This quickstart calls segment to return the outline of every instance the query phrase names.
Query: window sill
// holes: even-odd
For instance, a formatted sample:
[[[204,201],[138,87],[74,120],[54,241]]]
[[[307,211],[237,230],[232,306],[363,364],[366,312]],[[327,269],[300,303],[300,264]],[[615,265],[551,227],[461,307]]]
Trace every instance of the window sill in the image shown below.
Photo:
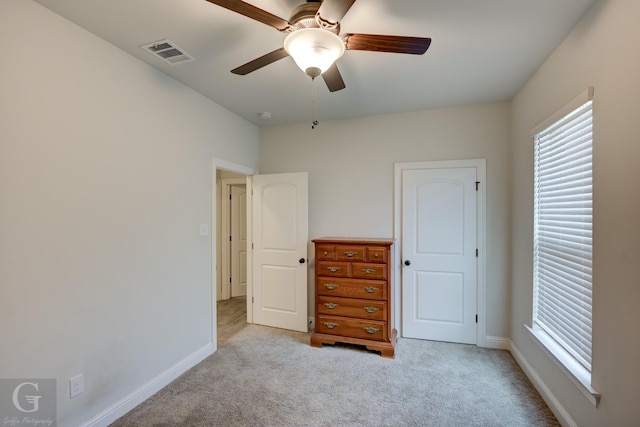
[[[570,355],[542,330],[536,329],[524,324],[532,339],[554,362],[568,377],[587,398],[595,408],[600,402],[601,395],[591,384],[591,373],[570,356]]]

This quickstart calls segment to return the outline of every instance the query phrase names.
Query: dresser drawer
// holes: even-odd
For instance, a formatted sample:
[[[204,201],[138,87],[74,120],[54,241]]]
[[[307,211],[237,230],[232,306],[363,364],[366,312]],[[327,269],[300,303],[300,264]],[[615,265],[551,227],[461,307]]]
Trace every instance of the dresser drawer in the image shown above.
[[[351,277],[363,278],[370,279],[376,279],[387,280],[387,264],[357,263],[352,263],[351,268]]]
[[[385,320],[387,317],[387,307],[386,302],[373,300],[362,299],[344,298],[329,296],[319,296],[317,300],[317,305],[316,309],[318,313],[330,315],[368,319],[379,320]]]
[[[333,316],[318,315],[318,321],[316,325],[316,332],[328,334],[352,337],[378,341],[387,341],[388,339],[386,322],[373,320],[361,320],[352,318]]]
[[[316,282],[316,288],[318,295],[324,295],[355,298],[370,299],[387,300],[387,282],[374,280],[345,279],[326,277],[317,277]]]
[[[365,262],[365,246],[355,246],[337,245],[335,248],[335,259],[341,261],[358,261]]]
[[[366,262],[370,262],[387,263],[388,257],[388,250],[384,247],[368,247],[366,253]]]
[[[333,260],[335,257],[335,245],[327,244],[317,244],[315,251],[315,255],[317,260]]]
[[[322,276],[345,277],[351,277],[351,263],[347,262],[325,261],[318,261],[316,264],[316,268],[317,274]]]

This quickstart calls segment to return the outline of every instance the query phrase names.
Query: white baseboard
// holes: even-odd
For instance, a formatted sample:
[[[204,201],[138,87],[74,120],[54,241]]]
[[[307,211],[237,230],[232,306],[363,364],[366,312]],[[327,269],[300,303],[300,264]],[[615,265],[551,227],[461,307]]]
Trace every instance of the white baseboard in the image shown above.
[[[477,345],[481,347],[505,350],[510,350],[511,342],[509,338],[493,336],[485,336]]]
[[[106,427],[113,422],[159,391],[179,376],[196,365],[214,352],[213,344],[209,343],[200,349],[189,355],[136,390],[115,403],[89,420],[81,424],[81,427]]]
[[[510,350],[513,356],[519,365],[533,384],[552,411],[560,423],[564,426],[573,427],[577,427],[577,424],[573,420],[568,413],[549,389],[537,373],[513,343],[511,343]]]

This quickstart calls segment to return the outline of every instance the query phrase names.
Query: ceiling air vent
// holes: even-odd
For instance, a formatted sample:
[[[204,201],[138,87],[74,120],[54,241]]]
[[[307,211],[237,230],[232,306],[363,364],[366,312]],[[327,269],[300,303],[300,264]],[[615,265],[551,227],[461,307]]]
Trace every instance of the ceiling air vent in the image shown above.
[[[173,64],[183,63],[196,60],[193,57],[180,48],[174,43],[166,39],[141,46],[144,49],[166,62]]]

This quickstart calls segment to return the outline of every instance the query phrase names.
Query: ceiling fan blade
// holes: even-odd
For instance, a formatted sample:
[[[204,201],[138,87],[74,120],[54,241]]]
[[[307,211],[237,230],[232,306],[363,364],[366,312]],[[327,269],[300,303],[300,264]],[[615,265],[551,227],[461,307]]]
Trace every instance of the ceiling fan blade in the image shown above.
[[[233,73],[240,75],[245,75],[257,70],[263,67],[286,57],[289,55],[284,48],[280,48],[275,50],[249,62],[230,71]]]
[[[347,50],[355,50],[385,52],[412,54],[420,55],[424,54],[429,47],[431,42],[431,38],[408,37],[400,36],[361,34],[347,34],[345,37]]]
[[[340,91],[346,87],[341,75],[335,63],[323,73],[322,76],[330,92]]]
[[[290,26],[289,22],[262,9],[240,0],[205,0],[207,1],[260,22],[282,31],[287,30]]]
[[[352,6],[356,0],[323,0],[319,9],[318,8],[318,13],[321,19],[326,22],[331,24],[335,24],[341,21],[342,19]]]

